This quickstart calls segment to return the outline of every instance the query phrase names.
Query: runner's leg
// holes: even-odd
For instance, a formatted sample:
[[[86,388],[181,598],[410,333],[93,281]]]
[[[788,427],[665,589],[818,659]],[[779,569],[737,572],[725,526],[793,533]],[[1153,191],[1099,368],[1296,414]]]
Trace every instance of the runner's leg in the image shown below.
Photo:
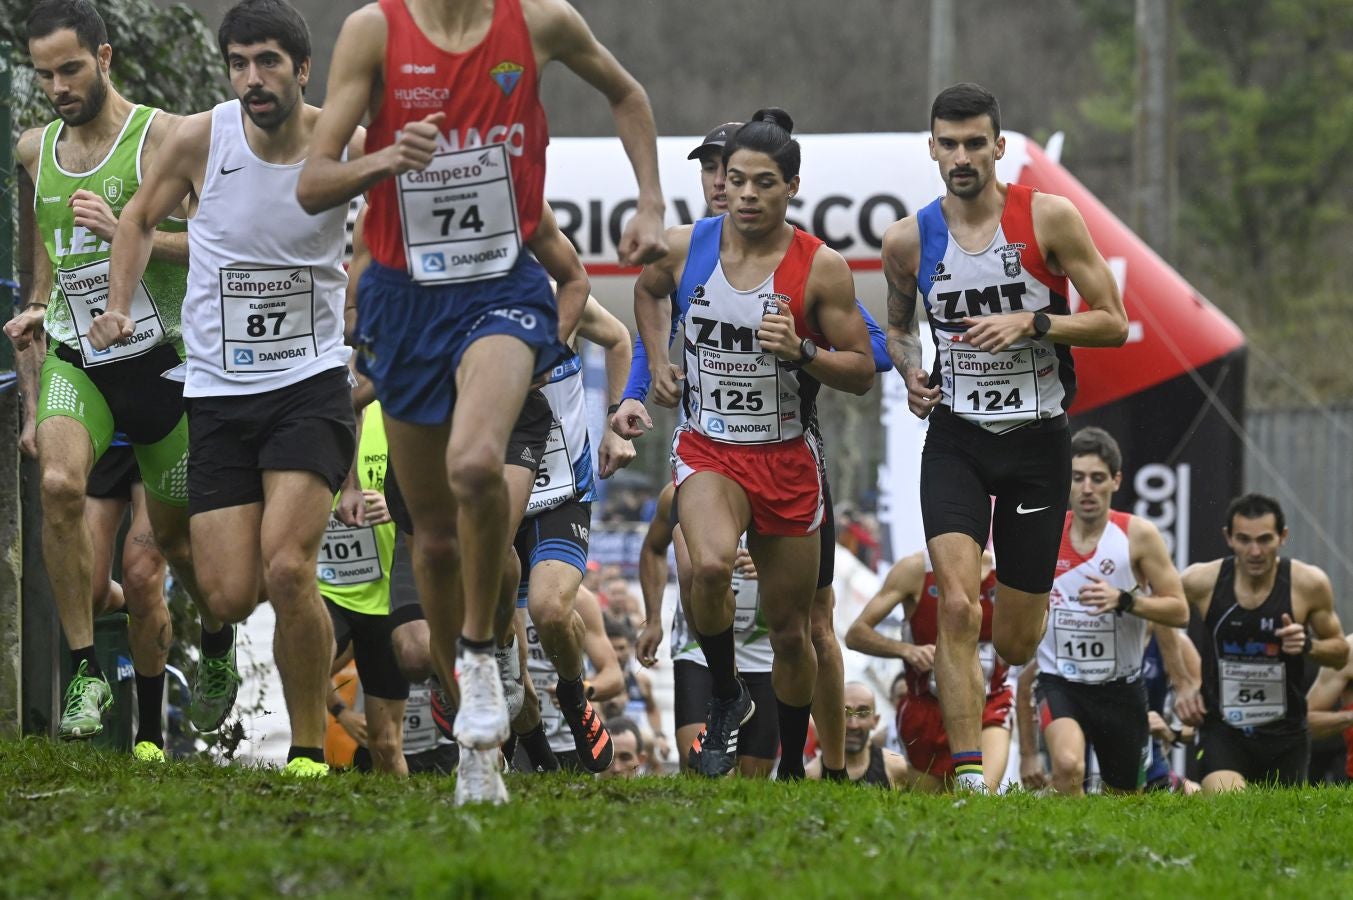
[[[977,645],[981,626],[980,587],[981,547],[967,534],[952,532],[938,535],[927,542],[939,593],[939,638],[936,648],[934,670],[949,746],[956,765],[956,775],[963,776],[964,754],[980,754],[981,718],[985,695]]]

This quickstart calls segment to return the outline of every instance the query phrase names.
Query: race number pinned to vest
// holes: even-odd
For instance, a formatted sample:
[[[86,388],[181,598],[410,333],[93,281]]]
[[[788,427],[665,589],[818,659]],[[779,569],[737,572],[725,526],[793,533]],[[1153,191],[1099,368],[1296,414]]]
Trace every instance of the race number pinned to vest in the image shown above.
[[[1082,610],[1054,607],[1052,621],[1055,644],[1056,674],[1069,680],[1081,683],[1100,683],[1113,679],[1117,666],[1117,631],[1113,615],[1100,616]]]
[[[251,374],[284,371],[315,359],[318,353],[314,332],[314,282],[311,266],[293,267],[232,267],[219,270],[223,371],[233,374]]]
[[[410,279],[421,284],[441,284],[477,281],[504,276],[513,268],[521,251],[521,234],[506,144],[496,143],[468,149],[438,153],[425,170],[404,172],[397,181],[407,266]]]
[[[349,586],[379,581],[384,576],[373,526],[349,527],[331,516],[320,550],[317,567],[317,576],[319,580],[334,586]]]
[[[1222,717],[1227,724],[1237,727],[1254,727],[1282,719],[1286,714],[1286,667],[1282,661],[1246,661],[1223,658],[1219,661]]]
[[[992,353],[959,342],[956,335],[951,341],[940,340],[940,346],[944,356],[944,393],[953,413],[990,431],[1001,433],[1040,418],[1040,397],[1038,389],[1036,349],[1032,346],[1018,347]]]
[[[577,490],[571,455],[563,429],[556,418],[552,423],[543,459],[538,467],[527,510],[528,516],[559,506],[576,495]]]
[[[95,350],[89,341],[88,335],[93,319],[105,312],[109,291],[109,260],[105,259],[73,268],[57,270],[57,279],[67,303],[76,333],[83,363],[88,368],[138,356],[154,348],[164,338],[164,326],[154,301],[142,280],[134,287],[129,315],[134,322],[132,335],[102,350]]]
[[[739,633],[751,631],[756,627],[759,602],[759,580],[746,578],[734,573],[731,586],[735,601],[734,620],[734,630]]]

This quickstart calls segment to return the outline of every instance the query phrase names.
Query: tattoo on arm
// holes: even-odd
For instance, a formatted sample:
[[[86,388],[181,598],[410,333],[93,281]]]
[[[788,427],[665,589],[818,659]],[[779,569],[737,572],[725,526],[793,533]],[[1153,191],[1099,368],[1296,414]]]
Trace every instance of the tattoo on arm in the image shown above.
[[[896,284],[891,277],[888,281],[888,320],[887,343],[889,355],[897,369],[902,372],[923,367],[922,351],[916,312],[916,283],[914,278],[904,278],[901,284]]]

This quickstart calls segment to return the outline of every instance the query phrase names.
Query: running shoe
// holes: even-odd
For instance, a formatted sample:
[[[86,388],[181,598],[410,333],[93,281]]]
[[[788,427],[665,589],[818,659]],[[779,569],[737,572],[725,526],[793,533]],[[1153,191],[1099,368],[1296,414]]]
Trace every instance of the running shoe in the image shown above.
[[[472,803],[486,803],[498,805],[508,802],[508,794],[499,767],[500,751],[495,747],[488,750],[463,749],[460,755],[454,795],[455,805],[460,806]]]
[[[707,777],[722,777],[732,771],[736,762],[736,752],[739,730],[754,714],[756,707],[744,682],[738,678],[739,695],[731,700],[722,700],[712,696],[708,703],[705,729],[697,736],[690,749],[688,760],[691,769]]]
[[[162,748],[149,741],[141,741],[134,745],[132,752],[135,759],[141,762],[154,763],[166,763],[166,757]]]
[[[242,678],[239,673],[236,661],[237,633],[232,629],[232,640],[230,650],[222,657],[202,656],[199,663],[197,678],[191,699],[190,718],[195,729],[201,733],[217,731],[232,709]]]
[[[59,726],[59,737],[64,740],[81,740],[91,738],[103,731],[102,716],[114,703],[111,688],[103,674],[96,677],[87,675],[87,662],[81,662],[67,689],[65,707]]]
[[[496,662],[510,721],[515,721],[523,708],[525,699],[525,692],[515,634],[510,643],[505,647],[496,648],[495,653]]]
[[[454,738],[464,751],[471,749],[497,752],[510,733],[510,724],[496,663],[490,654],[465,651],[460,661],[458,678],[461,695],[461,705],[455,720]]]
[[[453,730],[456,717],[456,710],[449,696],[441,687],[435,676],[431,681],[430,704],[431,713],[434,723],[441,734],[448,740],[454,740]]]
[[[582,707],[571,707],[566,704],[561,707],[561,711],[572,733],[580,763],[588,772],[601,773],[610,768],[614,753],[614,748],[608,731],[590,701],[584,700]]]
[[[328,776],[331,768],[325,763],[317,762],[307,757],[296,757],[288,762],[281,774],[285,777],[294,778],[318,778]]]

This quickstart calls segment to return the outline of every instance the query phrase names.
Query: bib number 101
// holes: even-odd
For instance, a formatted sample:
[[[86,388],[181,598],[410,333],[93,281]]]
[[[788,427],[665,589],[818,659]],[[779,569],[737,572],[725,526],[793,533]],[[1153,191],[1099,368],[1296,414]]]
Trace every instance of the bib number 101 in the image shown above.
[[[1019,388],[1015,387],[1005,394],[997,390],[990,390],[984,391],[974,390],[965,396],[972,404],[972,409],[974,412],[983,410],[982,404],[985,399],[985,410],[994,412],[1009,409],[1021,409],[1024,405]]]

